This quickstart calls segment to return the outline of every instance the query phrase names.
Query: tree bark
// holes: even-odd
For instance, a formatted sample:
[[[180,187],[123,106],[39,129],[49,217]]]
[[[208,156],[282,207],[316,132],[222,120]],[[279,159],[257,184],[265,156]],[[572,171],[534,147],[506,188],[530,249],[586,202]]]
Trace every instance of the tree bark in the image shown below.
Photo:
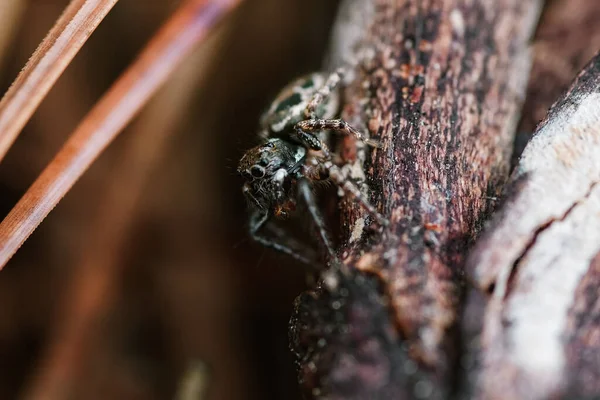
[[[351,0],[333,38],[332,62],[358,62],[346,90],[343,118],[367,131],[382,144],[370,152],[346,138],[340,153],[348,163],[347,172],[355,178],[365,176],[364,187],[374,205],[392,222],[383,230],[351,199],[341,202],[341,265],[330,265],[317,288],[298,297],[291,323],[291,343],[298,360],[301,385],[307,398],[354,399],[447,398],[456,388],[459,355],[457,325],[463,280],[465,255],[490,212],[507,177],[514,134],[525,91],[530,62],[527,46],[542,4],[539,0],[430,0]]]
[[[472,320],[483,322],[480,346],[472,348],[480,367],[472,379],[476,384],[477,399],[498,399],[597,398],[600,394],[600,341],[598,289],[600,282],[600,139],[600,56],[596,56],[578,76],[567,93],[556,102],[526,148],[508,187],[508,198],[489,229],[478,243],[470,259],[468,270],[480,293],[487,293],[485,308],[479,307],[480,317]],[[481,296],[475,293],[469,301],[481,304]]]

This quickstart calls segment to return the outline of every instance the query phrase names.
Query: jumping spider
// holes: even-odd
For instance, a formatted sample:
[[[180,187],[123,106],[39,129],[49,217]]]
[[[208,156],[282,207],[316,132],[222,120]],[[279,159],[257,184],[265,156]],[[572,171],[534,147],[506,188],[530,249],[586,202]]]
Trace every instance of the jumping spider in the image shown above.
[[[276,249],[304,262],[312,262],[297,252],[281,237],[277,240],[261,235],[261,230],[272,217],[285,217],[295,209],[298,196],[305,202],[318,230],[320,239],[332,260],[337,258],[312,192],[312,181],[330,179],[347,194],[354,196],[363,207],[383,226],[388,223],[365,198],[355,184],[344,177],[338,166],[334,164],[330,150],[318,136],[325,131],[351,135],[368,144],[374,144],[354,128],[341,119],[334,119],[339,113],[340,93],[337,89],[342,78],[342,71],[338,70],[328,76],[321,73],[313,73],[298,79],[287,86],[281,91],[260,121],[262,143],[246,152],[240,161],[238,171],[246,180],[242,191],[253,209],[250,221],[250,233],[253,239],[266,246]]]

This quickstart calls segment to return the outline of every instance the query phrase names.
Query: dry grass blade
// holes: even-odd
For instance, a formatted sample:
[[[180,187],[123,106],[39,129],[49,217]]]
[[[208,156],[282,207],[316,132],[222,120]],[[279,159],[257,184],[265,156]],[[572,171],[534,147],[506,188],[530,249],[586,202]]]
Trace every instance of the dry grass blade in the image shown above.
[[[141,55],[128,69],[90,112],[50,164],[42,173],[23,197],[0,224],[0,270],[16,251],[97,157],[165,81],[178,64],[187,56],[196,43],[205,37],[213,25],[238,4],[240,0],[188,0],[177,11],[151,41]]]
[[[10,147],[43,99],[89,37],[118,0],[72,0],[59,19],[34,53],[15,81],[0,102],[0,161],[4,158]]]
[[[192,55],[148,105],[130,131],[131,136],[118,163],[112,168],[121,172],[114,176],[102,197],[101,205],[95,222],[90,230],[91,235],[81,253],[81,259],[66,293],[56,324],[56,331],[51,335],[48,347],[43,355],[37,372],[22,399],[36,399],[43,398],[47,400],[72,398],[78,382],[99,337],[98,328],[118,297],[115,288],[119,286],[119,278],[126,263],[121,262],[122,252],[139,210],[139,201],[145,185],[162,157],[174,133],[180,130],[180,125],[184,120],[200,82],[207,79],[210,63],[222,42],[223,35],[221,30],[215,32],[198,53]],[[198,377],[194,375],[185,380],[199,386]]]

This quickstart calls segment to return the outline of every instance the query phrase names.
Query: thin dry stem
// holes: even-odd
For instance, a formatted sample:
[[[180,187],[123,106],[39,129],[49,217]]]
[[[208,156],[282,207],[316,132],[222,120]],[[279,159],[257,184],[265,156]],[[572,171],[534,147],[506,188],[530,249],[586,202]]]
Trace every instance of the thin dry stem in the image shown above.
[[[19,75],[0,102],[0,160],[2,160],[23,128],[59,77],[73,59],[80,49],[118,0],[72,0],[67,8],[36,50]]]
[[[98,338],[98,327],[102,319],[109,311],[116,297],[115,292],[123,265],[119,259],[132,225],[137,215],[136,211],[145,185],[166,149],[170,138],[177,131],[187,112],[199,80],[206,79],[210,61],[222,40],[222,35],[216,33],[204,46],[201,52],[189,58],[187,62],[157,95],[140,117],[139,121],[134,125],[132,135],[117,167],[121,172],[115,175],[103,197],[96,221],[92,226],[88,245],[81,253],[81,259],[60,310],[55,332],[50,339],[49,346],[40,363],[42,367],[29,386],[24,399],[60,399],[72,397],[73,386],[79,381],[80,371],[84,370],[86,358]]]
[[[118,80],[89,113],[51,163],[42,173],[0,225],[0,270],[16,251],[98,156],[136,114],[148,100],[166,80],[173,71],[186,57],[197,43],[206,37],[211,27],[238,4],[241,0],[187,0],[150,42],[140,56]]]

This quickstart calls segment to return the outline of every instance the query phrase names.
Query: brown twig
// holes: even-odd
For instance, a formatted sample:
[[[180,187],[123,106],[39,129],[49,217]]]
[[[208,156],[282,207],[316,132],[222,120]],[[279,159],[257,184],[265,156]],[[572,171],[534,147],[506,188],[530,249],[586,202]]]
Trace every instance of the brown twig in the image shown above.
[[[36,50],[19,75],[0,102],[0,161],[2,160],[25,125],[56,81],[100,23],[118,0],[72,0],[59,19]]]
[[[183,61],[196,44],[206,36],[210,28],[238,4],[240,0],[189,0],[184,3],[146,47],[140,56],[119,79],[89,113],[51,163],[42,173],[0,225],[0,270],[23,243],[97,157],[165,81],[179,63]]]

